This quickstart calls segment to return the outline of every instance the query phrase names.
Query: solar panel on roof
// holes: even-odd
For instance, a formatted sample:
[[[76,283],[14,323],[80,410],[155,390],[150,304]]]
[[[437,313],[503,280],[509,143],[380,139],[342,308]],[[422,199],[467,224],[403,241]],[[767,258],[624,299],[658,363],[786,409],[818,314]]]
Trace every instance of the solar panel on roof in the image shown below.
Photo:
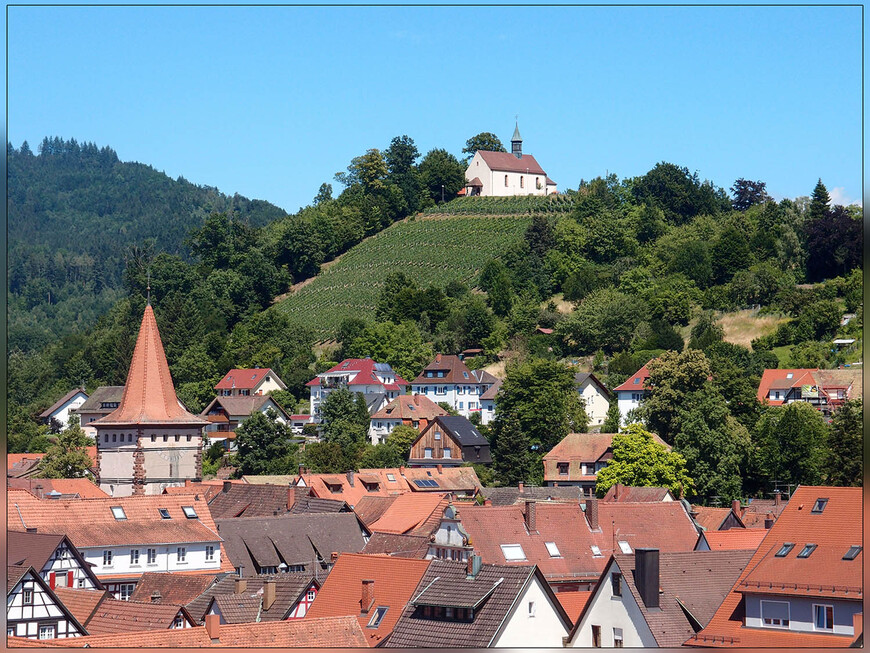
[[[375,363],[374,366],[376,371],[383,372],[391,372],[392,370],[391,366],[387,363]]]

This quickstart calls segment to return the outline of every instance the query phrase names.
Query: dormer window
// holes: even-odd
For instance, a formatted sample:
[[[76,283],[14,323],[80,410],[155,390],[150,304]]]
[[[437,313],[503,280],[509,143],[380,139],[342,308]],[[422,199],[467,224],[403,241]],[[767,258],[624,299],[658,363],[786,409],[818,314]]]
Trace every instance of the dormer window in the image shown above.
[[[115,506],[110,508],[113,516],[116,520],[126,520],[127,518],[123,507],[119,506]]]
[[[828,501],[828,498],[818,498],[815,503],[812,509],[811,513],[822,513],[824,510]]]
[[[862,546],[858,545],[852,545],[843,557],[844,560],[854,560],[862,550]]]
[[[778,550],[774,557],[784,557],[788,555],[795,545],[794,543],[787,542],[782,545],[782,547]]]

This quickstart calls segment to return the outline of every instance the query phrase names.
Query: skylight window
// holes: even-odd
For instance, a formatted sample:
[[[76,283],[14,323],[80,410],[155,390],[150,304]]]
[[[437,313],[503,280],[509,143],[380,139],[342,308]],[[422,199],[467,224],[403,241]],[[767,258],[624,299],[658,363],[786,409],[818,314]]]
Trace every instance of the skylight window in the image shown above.
[[[852,545],[843,557],[844,560],[854,560],[862,550],[862,546],[856,545]]]
[[[372,628],[377,628],[381,622],[388,609],[388,606],[378,606],[375,610],[370,620],[367,625],[367,627]]]
[[[520,544],[502,544],[501,548],[506,561],[524,561],[526,558],[523,548]]]
[[[822,513],[824,510],[828,501],[828,498],[818,498],[813,506],[812,513]]]
[[[387,476],[387,480],[391,482],[396,482],[395,474],[389,473],[385,476]]]
[[[547,549],[550,556],[556,558],[562,557],[560,552],[555,542],[546,542],[545,545]]]
[[[602,555],[600,548],[596,545],[591,545],[591,547],[590,547],[594,557],[601,557]]]
[[[793,373],[789,372],[786,376],[787,379],[792,379],[793,377]]]
[[[469,377],[468,372],[463,371],[463,374],[464,378],[468,379]]]
[[[794,547],[796,545],[793,543],[785,542],[779,550],[775,555],[775,557],[783,557],[787,556]]]
[[[185,515],[189,519],[193,519],[197,518],[197,514],[192,506],[182,506],[182,509]]]
[[[633,384],[638,384],[640,383],[640,379],[641,378],[637,377],[633,379]]]
[[[110,508],[113,515],[116,520],[126,520],[127,518],[123,507],[119,506],[114,506]]]
[[[799,558],[808,558],[817,547],[817,544],[807,543],[797,556]]]
[[[169,512],[167,508],[159,508],[159,513],[162,519],[171,519],[170,513]]]
[[[626,541],[618,541],[618,544],[621,551],[625,554],[631,554],[632,550],[628,542]]]

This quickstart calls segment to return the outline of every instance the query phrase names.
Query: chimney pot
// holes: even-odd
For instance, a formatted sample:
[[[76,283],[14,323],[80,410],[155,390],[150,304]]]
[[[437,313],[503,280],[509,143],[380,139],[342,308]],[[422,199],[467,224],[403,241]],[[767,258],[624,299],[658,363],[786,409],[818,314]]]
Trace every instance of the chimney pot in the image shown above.
[[[774,503],[777,507],[781,505],[781,491],[775,489],[774,494]]]
[[[524,513],[526,527],[530,533],[536,531],[536,502],[527,499],[525,502],[525,515]]]
[[[214,614],[212,615],[206,615],[205,620],[205,626],[208,636],[213,642],[219,641],[219,635],[220,619],[219,615]]]
[[[480,571],[482,564],[482,559],[480,555],[475,555],[472,550],[469,554],[467,560],[467,572],[466,579],[472,579],[476,577]]]
[[[231,481],[227,480],[226,479],[223,483],[222,488],[222,492],[225,493],[229,492],[230,489],[232,485]]]
[[[360,614],[367,614],[374,601],[374,580],[368,579],[364,579],[362,582],[362,590],[360,602],[361,609]]]
[[[766,517],[764,521],[764,527],[769,530],[772,526],[774,522],[773,515],[772,513],[767,513]]]
[[[442,354],[441,353],[437,353],[435,357],[435,362],[441,362],[442,358]]]
[[[520,494],[524,493],[524,484],[521,480],[519,483],[518,481],[518,489]]]
[[[597,530],[599,527],[598,500],[596,496],[591,496],[586,499],[586,509],[585,514],[591,530]]]
[[[263,606],[264,610],[269,610],[272,606],[276,597],[276,584],[275,580],[267,580],[263,586]]]
[[[246,591],[247,587],[247,579],[237,578],[234,584],[234,594],[240,594]]]
[[[647,608],[659,608],[659,550],[655,548],[636,548],[635,553],[635,582],[639,593],[644,603]]]
[[[339,553],[337,552],[332,552],[331,555],[331,560],[332,564],[335,564],[337,562],[339,555]]]

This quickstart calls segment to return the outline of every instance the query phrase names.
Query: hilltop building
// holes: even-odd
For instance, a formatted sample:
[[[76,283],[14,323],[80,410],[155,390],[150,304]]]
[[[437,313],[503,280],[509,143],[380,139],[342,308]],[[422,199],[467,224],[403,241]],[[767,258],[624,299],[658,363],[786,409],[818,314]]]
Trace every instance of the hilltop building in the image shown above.
[[[556,182],[550,179],[540,165],[532,155],[522,153],[522,139],[517,125],[511,140],[512,153],[477,150],[465,173],[467,182],[464,191],[465,195],[491,196],[546,195],[557,193]]]
[[[160,494],[165,487],[183,485],[185,480],[198,480],[202,477],[201,465],[202,431],[208,422],[188,412],[177,399],[153,310],[149,302],[145,309],[126,383],[118,407],[104,417],[89,423],[96,433],[97,455],[97,480],[101,489],[111,496],[149,495]]]

